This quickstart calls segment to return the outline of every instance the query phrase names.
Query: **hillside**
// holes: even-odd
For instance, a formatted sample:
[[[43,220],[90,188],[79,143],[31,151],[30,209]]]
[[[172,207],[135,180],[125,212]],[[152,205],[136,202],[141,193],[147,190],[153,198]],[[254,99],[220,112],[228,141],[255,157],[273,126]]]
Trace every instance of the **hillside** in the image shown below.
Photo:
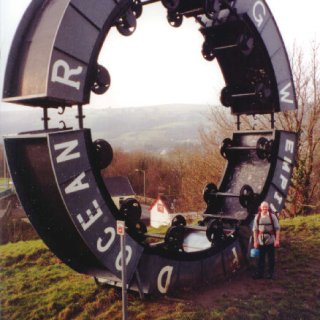
[[[277,254],[277,277],[273,280],[252,280],[250,269],[234,275],[234,277],[212,287],[189,289],[177,292],[168,297],[149,297],[142,302],[136,294],[129,294],[129,319],[140,320],[173,320],[246,319],[280,320],[293,319],[313,320],[320,319],[320,215],[282,220],[282,245]],[[121,291],[113,288],[98,288],[92,278],[75,273],[53,256],[39,240],[0,246],[1,287],[0,291],[1,303],[1,320],[70,319],[104,319],[121,320]]]
[[[209,125],[207,117],[210,110],[208,106],[194,105],[166,105],[162,106],[158,106],[135,108],[123,108],[115,109],[93,110],[87,115],[87,123],[88,127],[93,128],[94,136],[103,138],[111,142],[112,145],[123,148],[125,150],[144,149],[144,150],[160,152],[173,147],[178,144],[192,144],[198,142],[199,129]]]
[[[199,130],[201,128],[209,125],[208,116],[210,110],[210,106],[181,104],[183,105],[163,105],[146,107],[124,108],[112,108],[90,109],[90,105],[83,108],[86,116],[84,123],[85,127],[91,128],[94,139],[101,138],[108,140],[114,148],[120,147],[128,151],[139,149],[150,151],[161,152],[171,148],[178,144],[190,144],[197,143]],[[37,130],[42,128],[41,117],[42,117],[41,110],[37,109],[26,108],[22,111],[10,110],[3,111],[1,114],[2,119],[0,129],[0,138],[4,135],[33,130]],[[51,119],[49,123],[50,128],[55,127],[59,127],[59,121],[64,120],[67,127],[73,126],[74,128],[78,127],[75,117],[75,109],[67,109],[64,115],[58,116],[55,110],[50,110],[49,115]],[[22,118],[29,121],[21,121]]]

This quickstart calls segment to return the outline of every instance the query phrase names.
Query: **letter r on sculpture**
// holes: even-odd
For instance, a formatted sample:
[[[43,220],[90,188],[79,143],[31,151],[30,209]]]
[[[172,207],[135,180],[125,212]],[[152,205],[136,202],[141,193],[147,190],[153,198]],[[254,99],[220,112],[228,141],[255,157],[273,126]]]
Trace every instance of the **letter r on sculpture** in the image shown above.
[[[79,66],[78,67],[74,69],[70,68],[69,64],[65,61],[61,59],[59,59],[53,64],[52,71],[51,81],[54,82],[58,82],[65,85],[76,88],[78,91],[80,88],[80,81],[71,80],[70,78],[73,76],[80,75],[83,70],[83,67]]]

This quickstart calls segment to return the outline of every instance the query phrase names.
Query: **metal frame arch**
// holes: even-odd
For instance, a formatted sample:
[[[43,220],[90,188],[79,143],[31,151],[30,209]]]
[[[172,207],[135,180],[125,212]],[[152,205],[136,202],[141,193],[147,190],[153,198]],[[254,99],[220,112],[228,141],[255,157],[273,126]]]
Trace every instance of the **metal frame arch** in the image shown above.
[[[130,0],[94,0],[89,2],[82,0],[57,0],[53,1],[33,0],[22,20],[11,49],[5,80],[3,95],[5,101],[46,108],[68,105],[86,104],[90,102],[91,86],[95,76],[98,55],[111,27],[116,25],[128,13],[128,9],[138,2]],[[215,52],[228,89],[222,92],[226,96],[223,100],[234,114],[262,114],[296,109],[295,91],[287,54],[279,31],[267,3],[263,0],[214,1],[215,5],[221,8],[216,13],[215,18],[208,19],[203,1],[181,0],[175,2],[172,8],[163,0],[163,4],[167,7],[169,23],[172,16],[193,17],[201,24],[204,36],[211,44],[208,49]],[[225,44],[223,38],[233,39],[237,32],[237,24],[256,42],[252,44],[243,39],[244,34],[239,33],[240,38],[233,44]],[[255,68],[265,68],[271,79],[257,80],[257,75],[249,76],[245,74]],[[242,54],[227,51],[220,48],[241,47],[249,45],[249,49],[243,49]],[[251,96],[260,97],[255,101],[243,98]],[[265,94],[273,97],[269,103],[268,98],[262,99]],[[141,6],[156,1],[140,2]],[[267,82],[267,87],[261,86],[261,82]],[[249,62],[260,59],[263,63]],[[130,19],[136,19],[141,15],[140,11],[137,16]],[[253,50],[254,58],[248,53]],[[240,87],[247,81],[245,88]]]
[[[235,144],[226,147],[238,162],[231,158],[219,188],[208,192],[208,205],[204,215],[216,222],[208,232],[209,223],[198,226],[172,226],[162,242],[153,247],[134,236],[134,222],[132,230],[128,229],[128,242],[133,253],[130,268],[130,286],[134,287],[139,281],[135,279],[136,271],[140,272],[143,290],[147,293],[157,292],[166,293],[163,283],[171,281],[172,287],[183,286],[185,282],[192,283],[207,282],[206,276],[214,281],[217,274],[229,275],[244,264],[245,254],[238,231],[239,224],[248,229],[251,216],[246,203],[257,195],[266,198],[279,211],[283,206],[292,172],[295,142],[294,134],[273,131],[269,132],[238,132],[234,137]],[[20,25],[12,46],[5,79],[4,101],[42,107],[45,111],[49,108],[70,105],[80,105],[89,103],[91,86],[95,77],[98,55],[111,27],[116,26],[122,35],[131,35],[130,27],[135,28],[134,19],[140,17],[127,10],[136,3],[132,0],[33,0]],[[265,0],[211,0],[215,5],[212,14],[208,13],[205,6],[210,1],[184,0],[174,0],[172,6],[166,6],[167,0],[161,0],[168,11],[168,22],[174,27],[179,27],[184,17],[195,17],[202,27],[202,32],[209,45],[203,57],[217,58],[225,78],[227,87],[223,90],[225,105],[230,107],[233,114],[261,114],[294,110],[297,106],[290,67],[281,36]],[[72,251],[72,246],[65,249],[60,240],[57,251],[68,265],[73,265],[82,272],[111,279],[120,275],[117,266],[119,247],[113,232],[110,242],[104,237],[109,236],[108,230],[114,230],[115,220],[123,217],[109,201],[108,192],[101,182],[99,171],[89,160],[92,155],[92,141],[87,130],[52,132],[46,128],[41,134],[41,142],[46,153],[50,154],[42,168],[50,172],[50,182],[38,174],[30,147],[34,142],[35,135],[18,137],[25,162],[30,165],[35,185],[45,185],[47,190],[54,187],[63,218],[41,224],[41,211],[33,209],[31,196],[45,207],[45,202],[37,192],[29,194],[24,184],[28,177],[27,170],[15,178],[24,200],[44,238],[54,246],[59,234],[59,221],[68,221],[67,229],[74,234],[74,245],[86,251],[86,256],[79,260]],[[262,182],[254,182],[247,192],[245,201],[241,201],[241,191],[248,181],[232,179],[237,175],[247,179],[248,173],[240,168],[253,161],[261,168]],[[270,149],[272,159],[262,158],[253,151],[259,138],[272,137],[275,143]],[[221,221],[232,224],[236,232],[221,244],[219,237]],[[13,159],[16,141],[13,137],[5,142],[11,156],[9,160],[12,172],[20,165]],[[196,251],[185,251],[183,246],[187,247],[197,235],[202,232],[202,240]],[[261,86],[261,79],[256,79],[255,68],[266,77],[267,87]],[[238,26],[246,30],[245,34],[239,33]],[[55,229],[51,234],[45,232],[50,228]],[[144,4],[158,1],[146,0]],[[252,47],[251,37],[256,48]],[[204,269],[208,274],[202,275]],[[50,213],[54,214],[54,207]]]

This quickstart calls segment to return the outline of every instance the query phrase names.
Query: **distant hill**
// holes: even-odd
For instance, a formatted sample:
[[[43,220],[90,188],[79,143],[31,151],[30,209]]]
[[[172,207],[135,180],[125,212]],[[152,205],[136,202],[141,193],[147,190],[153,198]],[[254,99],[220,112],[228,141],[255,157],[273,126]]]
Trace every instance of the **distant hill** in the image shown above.
[[[94,129],[94,135],[108,140],[112,145],[120,147],[126,150],[142,149],[152,151],[161,151],[169,149],[178,144],[189,143],[198,143],[199,128],[209,125],[208,118],[209,107],[205,106],[181,105],[167,105],[165,106],[159,106],[134,108],[95,110],[87,116],[87,124]]]
[[[167,150],[178,144],[193,144],[198,142],[199,129],[209,125],[208,116],[210,110],[210,106],[180,104],[182,105],[163,105],[146,107],[122,108],[90,109],[90,106],[83,108],[86,116],[84,121],[85,127],[91,128],[94,139],[101,138],[108,140],[114,148],[120,147],[128,151],[137,149],[141,149],[149,151],[160,152]],[[27,108],[21,112],[13,111],[5,111],[1,112],[0,127],[1,141],[3,135],[26,131],[41,129],[42,125],[41,120],[42,114],[39,108],[35,109]],[[55,110],[50,110],[49,115],[52,119],[50,122],[50,127],[58,127],[61,120],[65,121],[66,126],[72,126],[77,128],[77,123],[74,117],[76,112],[68,109],[63,116],[58,116]]]

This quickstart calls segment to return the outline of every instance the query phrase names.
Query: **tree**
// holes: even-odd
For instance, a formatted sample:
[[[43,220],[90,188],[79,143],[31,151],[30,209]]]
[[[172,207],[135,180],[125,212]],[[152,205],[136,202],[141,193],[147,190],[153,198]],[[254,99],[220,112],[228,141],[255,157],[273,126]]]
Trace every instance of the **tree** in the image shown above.
[[[221,161],[221,156],[216,145],[202,142],[200,145],[186,146],[177,146],[168,156],[171,163],[173,172],[175,172],[176,177],[179,182],[179,187],[180,191],[179,196],[180,209],[184,211],[193,211],[202,210],[205,205],[202,192],[206,184],[210,182],[216,183],[219,181],[223,166],[224,161]],[[209,135],[203,131],[202,133],[203,137],[209,138]]]
[[[284,214],[291,216],[316,212],[320,207],[320,185],[318,182],[318,176],[320,169],[320,57],[320,44],[313,43],[310,51],[307,56],[304,55],[305,49],[294,47],[291,54],[291,62],[298,104],[298,110],[289,112],[279,113],[275,115],[275,128],[281,130],[286,130],[298,133],[298,144],[296,162],[291,185]],[[223,137],[230,137],[235,127],[230,120],[230,114],[227,109],[214,108],[209,118],[212,123],[211,130],[201,132],[202,145],[212,147],[218,147],[218,140],[222,141]],[[241,130],[261,130],[270,129],[270,115],[250,116],[243,115],[240,117],[241,123]]]
[[[159,155],[153,155],[152,153],[141,151],[125,152],[120,149],[115,149],[112,164],[102,171],[103,176],[127,176],[129,179],[136,193],[141,195],[144,194],[144,180],[141,174],[144,170],[145,178],[146,197],[156,198],[159,193],[174,194],[180,194],[180,185],[179,175],[175,170],[170,158],[165,158]]]
[[[231,136],[236,127],[228,109],[214,108],[209,117],[212,124],[209,129],[199,131],[201,143],[197,146],[178,146],[165,157],[157,156],[142,152],[137,152],[130,154],[116,150],[113,164],[104,172],[109,175],[129,175],[137,189],[141,191],[141,180],[137,174],[133,175],[135,168],[146,170],[146,194],[151,197],[156,197],[159,192],[174,194],[182,200],[184,210],[198,210],[203,208],[202,191],[207,182],[219,183],[225,162],[219,153],[219,147],[223,139]],[[303,50],[294,47],[291,56],[291,61],[298,103],[298,110],[275,114],[275,129],[298,132],[297,159],[285,211],[285,215],[307,214],[318,211],[320,207],[320,185],[317,180],[320,168],[320,45],[314,43],[309,54],[305,56]],[[259,130],[270,129],[270,117],[266,115],[255,117],[242,115],[241,120],[241,130]]]
[[[303,51],[294,47],[291,60],[298,102],[298,110],[293,113],[285,113],[278,115],[278,120],[282,128],[292,131],[298,132],[299,136],[298,140],[297,161],[292,182],[292,186],[290,193],[288,210],[290,215],[299,214],[307,214],[314,212],[320,208],[319,196],[320,190],[317,173],[319,169],[320,127],[320,62],[319,58],[320,50],[319,44],[314,42],[307,57],[305,56]]]

